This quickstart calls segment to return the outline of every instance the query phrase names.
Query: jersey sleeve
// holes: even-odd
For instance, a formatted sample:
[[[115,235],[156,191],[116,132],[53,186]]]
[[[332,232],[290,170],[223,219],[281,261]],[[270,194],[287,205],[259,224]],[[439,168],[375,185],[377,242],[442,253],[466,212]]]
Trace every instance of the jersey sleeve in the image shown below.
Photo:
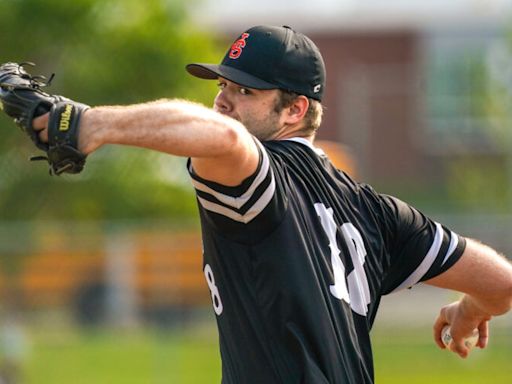
[[[263,236],[271,232],[279,221],[286,208],[286,195],[282,190],[282,179],[275,166],[274,161],[261,143],[255,138],[260,157],[258,166],[254,173],[247,178],[239,185],[234,187],[226,186],[202,178],[194,172],[190,159],[188,163],[188,169],[196,194],[202,220],[207,220],[211,227],[217,230],[226,236],[242,242],[256,241]]]
[[[384,208],[385,218],[383,235],[387,250],[387,259],[384,266],[385,272],[381,293],[386,294],[408,288],[418,283],[432,278],[448,270],[462,256],[466,243],[465,239],[444,226],[432,220],[416,209],[394,197],[381,194],[381,200]]]

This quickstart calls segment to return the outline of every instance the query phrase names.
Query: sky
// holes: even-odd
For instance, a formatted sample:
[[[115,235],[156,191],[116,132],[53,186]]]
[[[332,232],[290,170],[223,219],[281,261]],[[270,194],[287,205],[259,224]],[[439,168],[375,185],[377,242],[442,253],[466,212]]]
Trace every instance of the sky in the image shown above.
[[[204,0],[202,5],[196,8],[195,14],[198,21],[206,26],[213,26],[223,29],[237,29],[244,25],[256,23],[270,23],[275,24],[291,22],[314,29],[345,28],[356,28],[404,26],[427,28],[441,24],[474,23],[492,23],[512,20],[512,0],[346,0],[208,0]]]

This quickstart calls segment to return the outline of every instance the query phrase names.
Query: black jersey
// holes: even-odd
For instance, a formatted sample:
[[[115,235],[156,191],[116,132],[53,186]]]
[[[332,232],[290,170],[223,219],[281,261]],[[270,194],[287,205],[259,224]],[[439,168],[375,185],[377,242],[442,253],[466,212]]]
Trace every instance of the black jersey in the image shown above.
[[[456,262],[463,252],[465,240],[398,199],[377,193],[369,186],[357,183],[335,167],[304,138],[260,143],[260,162],[256,172],[238,187],[227,187],[202,179],[189,168],[197,195],[201,219],[204,253],[204,272],[211,294],[219,331],[223,384],[265,383],[355,384],[373,383],[373,365],[369,333],[382,295],[408,287],[442,273]]]

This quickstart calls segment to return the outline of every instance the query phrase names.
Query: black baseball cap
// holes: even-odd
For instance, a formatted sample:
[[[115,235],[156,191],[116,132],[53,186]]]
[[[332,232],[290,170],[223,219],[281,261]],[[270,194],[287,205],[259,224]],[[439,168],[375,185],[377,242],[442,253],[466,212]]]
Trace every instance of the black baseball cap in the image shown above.
[[[313,41],[303,34],[295,31],[287,26],[280,27],[274,26],[256,26],[242,33],[234,42],[219,65],[199,63],[188,64],[185,69],[194,76],[204,79],[215,79],[222,77],[245,87],[257,89],[281,89],[294,92],[321,101],[325,84],[325,66],[320,51]]]

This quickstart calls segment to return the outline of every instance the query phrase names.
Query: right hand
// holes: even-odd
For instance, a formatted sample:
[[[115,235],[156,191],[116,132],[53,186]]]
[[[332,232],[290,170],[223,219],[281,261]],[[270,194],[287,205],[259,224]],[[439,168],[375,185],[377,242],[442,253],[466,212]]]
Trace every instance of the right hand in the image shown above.
[[[489,331],[489,322],[491,316],[480,311],[471,301],[470,296],[464,296],[461,300],[450,304],[442,308],[434,324],[434,338],[437,345],[444,350],[446,347],[442,340],[442,330],[446,325],[450,326],[450,332],[453,340],[449,349],[456,353],[461,357],[466,358],[469,354],[470,350],[464,345],[464,339],[470,336],[475,328],[479,330],[479,339],[476,346],[480,348],[484,348],[488,345]]]

